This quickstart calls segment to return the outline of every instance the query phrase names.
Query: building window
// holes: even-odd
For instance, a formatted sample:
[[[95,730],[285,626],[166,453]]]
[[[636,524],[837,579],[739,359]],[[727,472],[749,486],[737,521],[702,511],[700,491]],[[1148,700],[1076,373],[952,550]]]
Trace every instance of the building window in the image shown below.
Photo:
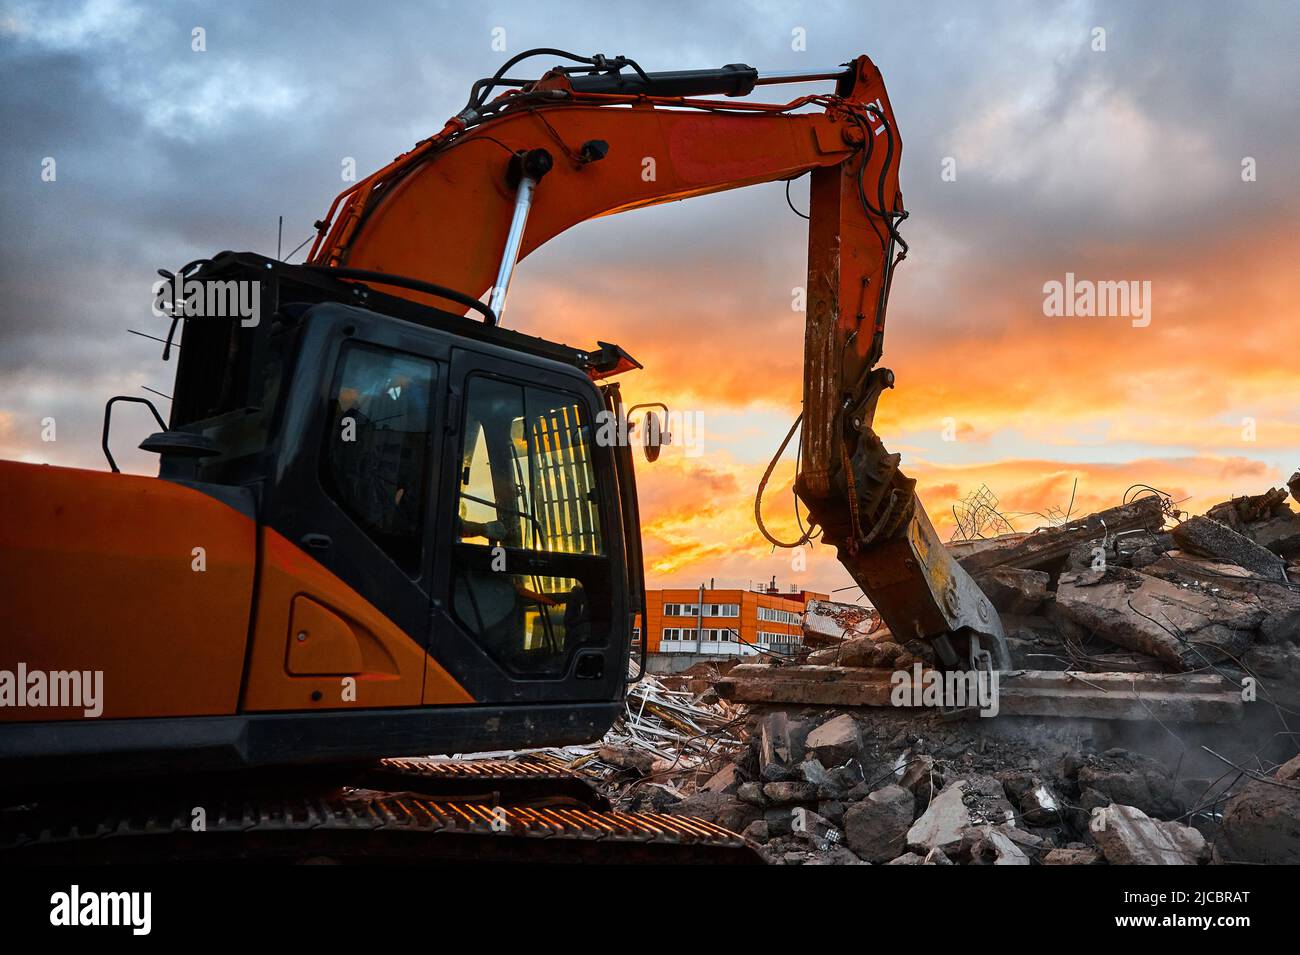
[[[735,617],[739,616],[739,604],[725,604],[713,603],[705,605],[704,612],[706,616],[717,618]]]
[[[699,617],[702,608],[704,616],[716,618],[739,617],[740,613],[740,604],[722,604],[714,603],[701,605],[697,604],[665,603],[663,609],[663,616]]]
[[[797,626],[801,624],[801,615],[790,611],[764,607],[758,607],[758,619],[767,622],[774,622]]]

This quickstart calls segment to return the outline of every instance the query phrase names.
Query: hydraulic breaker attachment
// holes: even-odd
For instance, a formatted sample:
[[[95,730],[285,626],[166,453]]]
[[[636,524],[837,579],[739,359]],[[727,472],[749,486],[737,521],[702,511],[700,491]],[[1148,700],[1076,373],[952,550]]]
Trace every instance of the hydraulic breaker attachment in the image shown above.
[[[879,613],[898,643],[917,638],[930,641],[944,667],[1007,670],[1011,664],[1004,631],[998,613],[984,593],[942,544],[915,493],[915,482],[899,469],[900,455],[889,453],[870,425],[880,393],[894,382],[889,369],[874,369],[866,378],[863,398],[845,416],[838,467],[831,466],[828,493],[816,496],[801,473],[795,484],[812,520],[823,528],[825,541],[837,547],[837,557]]]

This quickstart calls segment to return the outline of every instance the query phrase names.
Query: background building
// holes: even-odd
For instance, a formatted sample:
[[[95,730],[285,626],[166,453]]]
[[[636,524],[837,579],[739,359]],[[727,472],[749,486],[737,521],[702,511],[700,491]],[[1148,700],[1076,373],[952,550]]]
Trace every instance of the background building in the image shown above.
[[[762,590],[704,588],[648,590],[646,621],[637,620],[638,636],[648,641],[647,652],[660,657],[653,668],[677,670],[701,659],[755,655],[765,651],[790,655],[802,642],[803,613],[808,600],[828,598],[826,594],[794,589],[781,593],[774,581]],[[679,657],[671,663],[661,658],[668,655]]]

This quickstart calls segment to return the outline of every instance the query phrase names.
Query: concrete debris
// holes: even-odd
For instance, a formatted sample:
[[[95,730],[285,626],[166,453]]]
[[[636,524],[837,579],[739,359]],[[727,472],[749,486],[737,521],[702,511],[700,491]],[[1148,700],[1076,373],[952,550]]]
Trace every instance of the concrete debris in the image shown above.
[[[701,790],[709,792],[732,793],[736,791],[741,784],[738,767],[733,763],[728,763],[712,776],[701,786]]]
[[[1102,860],[1100,853],[1091,849],[1056,848],[1049,851],[1042,860],[1043,865],[1098,865]]]
[[[997,695],[997,715],[1035,716],[1146,721],[1153,719],[1183,722],[1238,722],[1242,716],[1241,690],[1217,674],[1117,673],[1090,673],[1063,671],[1019,671],[1001,675]],[[940,701],[937,690],[946,680],[939,671],[923,670],[919,690],[897,695],[898,683],[893,670],[808,665],[776,667],[759,664],[738,665],[716,684],[722,698],[740,702],[934,709]],[[979,708],[978,688],[965,683],[959,688],[969,704]],[[913,686],[914,673],[902,673],[907,687]]]
[[[926,857],[914,852],[908,852],[903,855],[889,861],[886,865],[922,865],[926,863]]]
[[[1287,492],[1279,488],[1272,488],[1262,494],[1245,496],[1215,505],[1206,512],[1206,516],[1238,530],[1289,512],[1289,507],[1286,503]]]
[[[1090,830],[1108,863],[1126,865],[1196,865],[1208,860],[1208,847],[1202,834],[1194,828],[1176,823],[1152,819],[1136,807],[1116,804],[1093,811]]]
[[[1206,556],[1222,558],[1233,562],[1268,579],[1285,582],[1285,563],[1281,557],[1222,523],[1205,516],[1191,518],[1175,527],[1171,532],[1174,540],[1182,549]]]
[[[835,646],[815,651],[807,657],[807,662],[813,664],[850,667],[892,667],[900,665],[900,658],[910,654],[907,649],[890,640],[888,631],[880,631],[873,635],[852,637]],[[911,665],[909,659],[905,665]]]
[[[737,831],[771,864],[1017,865],[1196,864],[1207,860],[1212,844],[1218,861],[1300,860],[1300,757],[1269,776],[1245,772],[1246,786],[1235,785],[1217,753],[1203,751],[1199,762],[1179,744],[1155,746],[1169,731],[1154,721],[1062,721],[1058,731],[1045,730],[1041,719],[945,721],[935,712],[887,708],[842,709],[815,707],[759,708],[747,719],[744,748],[691,793],[674,793],[648,780],[637,790],[642,801],[630,806],[704,818]],[[1123,746],[1096,747],[1104,727],[1126,728],[1155,747],[1163,759]],[[855,750],[841,765],[828,768],[811,749],[829,740],[850,741]],[[789,778],[763,782],[758,754],[765,748]],[[1268,717],[1263,728],[1269,739],[1278,735]]]
[[[630,688],[625,714],[599,745],[545,751],[562,764],[592,776],[616,809],[697,816],[737,831],[770,864],[1037,865],[1300,863],[1300,761],[1292,716],[1300,710],[1300,553],[1290,549],[1295,515],[1281,490],[1231,500],[1165,531],[1164,521],[1179,517],[1168,498],[1155,494],[1039,532],[951,544],[1001,614],[1016,669],[998,674],[996,707],[940,707],[923,696],[927,682],[946,681],[930,643],[893,636],[869,608],[826,601],[809,604],[804,642],[819,648],[801,659],[712,665],[674,678],[648,678]],[[896,696],[899,685],[920,696]]]
[[[1023,771],[1011,771],[998,774],[1008,797],[1018,809],[1026,824],[1040,826],[1049,826],[1057,823],[1060,819],[1062,804],[1059,797],[1053,792],[1052,788],[1035,774]]]
[[[923,852],[936,848],[946,851],[959,848],[962,842],[964,830],[974,823],[964,798],[968,781],[958,779],[931,801],[927,809],[906,832],[906,843],[909,848]]]
[[[1055,599],[1058,613],[1112,644],[1152,656],[1178,671],[1203,667],[1239,655],[1250,645],[1255,630],[1267,614],[1260,606],[1220,596],[1183,589],[1167,581],[1125,568],[1109,568],[1105,570],[1061,574]]]
[[[1100,804],[1117,803],[1134,807],[1153,816],[1171,818],[1182,814],[1187,807],[1176,792],[1171,774],[1159,761],[1126,750],[1114,749],[1101,754],[1086,756],[1071,774],[1085,800],[1089,791],[1101,797]]]
[[[862,738],[856,722],[846,714],[829,721],[808,734],[806,738],[807,748],[823,765],[839,766],[858,754],[862,746]]]
[[[1056,571],[1077,545],[1132,530],[1158,530],[1164,523],[1164,500],[1156,497],[1143,497],[1131,503],[1109,509],[1056,528],[1045,529],[1025,537],[1012,546],[988,548],[958,560],[965,570],[977,578],[996,567],[1003,566]]]
[[[805,645],[819,647],[838,644],[853,637],[864,637],[883,630],[883,622],[877,612],[869,606],[811,599],[805,605],[802,627]]]
[[[846,811],[844,824],[847,844],[859,857],[874,863],[888,862],[906,849],[906,840],[913,821],[915,799],[910,791],[891,784],[873,792]]]
[[[976,582],[1000,612],[1027,615],[1036,613],[1048,597],[1049,574],[1044,571],[1033,570],[1010,566],[998,566],[976,578]]]
[[[1030,860],[1013,839],[1000,828],[991,826],[979,826],[969,830],[964,836],[964,845],[969,842],[968,854],[972,864],[1015,865],[1031,865]]]
[[[1243,862],[1300,865],[1300,756],[1296,756],[1282,766],[1270,777],[1261,774],[1247,782],[1242,790],[1227,802],[1213,850],[1215,862]]]
[[[624,712],[598,745],[573,746],[540,750],[566,768],[583,772],[611,796],[612,803],[621,808],[660,808],[698,790],[720,796],[734,793],[742,780],[730,762],[747,745],[743,728],[744,708],[717,699],[711,687],[706,691],[716,702],[703,703],[703,693],[669,689],[666,682],[648,674],[628,688]]]
[[[784,711],[777,711],[764,718],[759,727],[758,765],[761,778],[765,782],[781,781],[792,777],[791,767],[796,761],[797,754],[801,752],[803,743],[808,734],[808,727],[801,723],[789,721]]]
[[[781,806],[813,802],[817,800],[819,793],[819,787],[811,783],[799,781],[765,783],[762,789],[763,795],[770,804]]]

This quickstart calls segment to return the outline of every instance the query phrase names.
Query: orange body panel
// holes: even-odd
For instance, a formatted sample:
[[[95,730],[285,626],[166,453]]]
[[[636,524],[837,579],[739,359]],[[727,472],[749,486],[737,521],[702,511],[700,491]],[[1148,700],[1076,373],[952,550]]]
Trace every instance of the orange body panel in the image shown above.
[[[367,708],[473,703],[473,698],[441,667],[427,657],[424,647],[323,566],[275,531],[263,528],[262,569],[259,582],[258,603],[243,710],[251,712],[266,711]]]
[[[30,671],[102,671],[102,718],[218,715],[235,713],[245,654],[255,558],[255,525],[247,516],[201,492],[154,478],[0,461],[0,585],[4,590],[0,669],[14,673],[21,662]],[[85,718],[84,708],[37,706],[0,706],[0,721],[47,721]],[[195,548],[202,548],[203,570],[197,570]]]

